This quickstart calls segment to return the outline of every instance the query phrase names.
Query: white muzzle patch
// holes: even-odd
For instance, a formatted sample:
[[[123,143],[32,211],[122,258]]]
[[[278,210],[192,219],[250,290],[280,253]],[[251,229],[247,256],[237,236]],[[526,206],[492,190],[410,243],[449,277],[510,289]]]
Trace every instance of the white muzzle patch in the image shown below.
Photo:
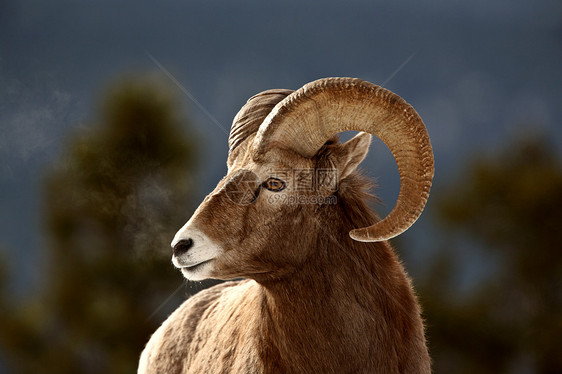
[[[223,251],[220,247],[199,230],[191,227],[189,221],[185,226],[180,229],[175,236],[171,244],[173,249],[181,240],[191,240],[192,243],[189,249],[185,251],[174,251],[172,262],[174,266],[180,269],[185,278],[189,280],[199,281],[209,278],[214,267],[214,259]]]

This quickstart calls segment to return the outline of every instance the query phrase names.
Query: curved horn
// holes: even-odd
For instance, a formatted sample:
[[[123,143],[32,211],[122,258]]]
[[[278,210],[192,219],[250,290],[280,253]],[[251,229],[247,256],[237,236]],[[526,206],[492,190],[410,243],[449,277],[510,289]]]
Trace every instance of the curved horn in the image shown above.
[[[417,220],[424,208],[428,197],[434,173],[433,152],[425,125],[415,110],[399,96],[381,87],[359,79],[349,78],[325,78],[307,84],[287,97],[273,108],[260,127],[254,141],[254,157],[259,158],[272,147],[279,146],[291,149],[306,157],[313,157],[327,140],[338,133],[351,130],[368,132],[378,137],[387,145],[394,157],[400,173],[401,189],[395,206],[384,220],[367,227],[350,230],[350,236],[356,241],[374,242],[390,239],[404,232]]]
[[[228,140],[229,148],[229,154],[227,162],[229,167],[233,164],[238,155],[242,154],[241,150],[247,148],[244,146],[239,146],[246,141],[250,135],[254,135],[265,118],[274,107],[278,103],[294,91],[286,89],[274,89],[261,92],[251,97],[239,111],[235,117],[232,124]]]

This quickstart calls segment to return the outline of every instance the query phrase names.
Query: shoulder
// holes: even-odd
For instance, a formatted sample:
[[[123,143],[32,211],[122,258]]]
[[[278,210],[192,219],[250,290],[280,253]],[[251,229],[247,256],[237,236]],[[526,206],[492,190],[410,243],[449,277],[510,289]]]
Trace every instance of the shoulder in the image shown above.
[[[196,294],[187,300],[167,318],[151,337],[140,357],[138,373],[164,372],[169,373],[181,373],[181,369],[187,361],[189,349],[195,336],[195,332],[202,320],[207,315],[223,307],[222,299],[229,299],[231,295],[237,294],[248,287],[253,281],[233,281],[220,284],[204,290]]]

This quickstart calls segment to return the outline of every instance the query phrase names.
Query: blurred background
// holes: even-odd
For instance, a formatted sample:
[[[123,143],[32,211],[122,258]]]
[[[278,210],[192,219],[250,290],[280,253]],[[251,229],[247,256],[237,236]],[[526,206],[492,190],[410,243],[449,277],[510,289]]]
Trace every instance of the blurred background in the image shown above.
[[[298,88],[309,81],[328,76],[357,76],[395,91],[415,107],[429,128],[436,160],[436,175],[428,207],[416,225],[393,242],[413,280],[423,306],[435,373],[562,373],[562,125],[562,3],[548,0],[477,1],[289,1],[267,4],[256,1],[99,1],[95,2],[3,0],[0,11],[0,373],[134,373],[139,355],[150,334],[185,298],[213,282],[186,283],[170,263],[172,236],[226,171],[227,140],[231,119],[251,95],[270,88]],[[381,142],[374,142],[363,168],[379,185],[376,193],[384,201],[374,208],[385,215],[393,206],[399,191],[398,173],[390,152]]]

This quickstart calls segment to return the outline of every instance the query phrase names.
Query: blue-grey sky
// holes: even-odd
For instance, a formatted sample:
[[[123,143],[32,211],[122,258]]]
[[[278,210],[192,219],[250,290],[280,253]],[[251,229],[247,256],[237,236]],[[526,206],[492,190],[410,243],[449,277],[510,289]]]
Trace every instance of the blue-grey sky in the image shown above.
[[[228,1],[57,1],[3,0],[0,5],[0,250],[8,253],[15,271],[21,274],[18,289],[30,289],[23,283],[36,284],[45,259],[45,243],[41,233],[41,179],[50,164],[59,157],[64,138],[72,131],[94,122],[97,101],[107,84],[124,73],[153,71],[168,79],[149,56],[153,56],[216,119],[216,123],[178,88],[178,92],[204,146],[200,171],[200,194],[207,193],[226,170],[227,136],[221,127],[228,129],[233,116],[249,96],[269,88],[297,88],[314,79],[329,76],[354,76],[384,85],[410,102],[426,122],[434,147],[437,167],[435,189],[460,174],[469,156],[498,147],[519,134],[545,133],[556,144],[562,144],[561,116],[562,112],[562,4],[557,1],[542,0],[482,1],[286,1],[282,2]],[[391,156],[381,143],[375,143],[364,166],[368,175],[379,178],[379,193],[386,202],[381,210],[390,209],[397,195],[398,179]]]

